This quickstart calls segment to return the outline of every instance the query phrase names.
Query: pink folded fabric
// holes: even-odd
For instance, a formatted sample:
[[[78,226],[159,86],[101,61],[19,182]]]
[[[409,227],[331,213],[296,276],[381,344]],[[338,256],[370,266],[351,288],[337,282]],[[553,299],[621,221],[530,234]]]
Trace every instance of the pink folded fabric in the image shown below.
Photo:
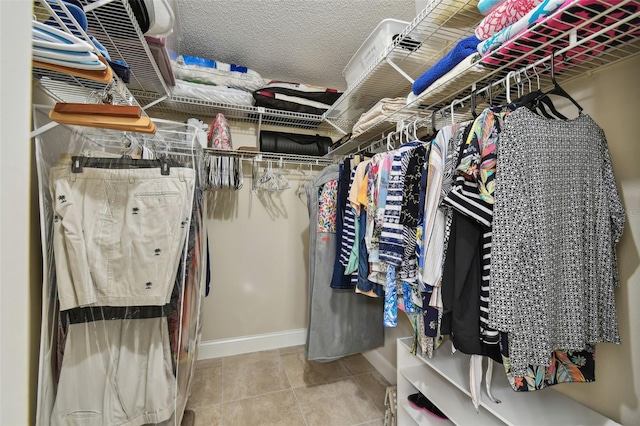
[[[542,2],[542,0],[505,0],[489,13],[480,23],[475,30],[476,35],[480,40],[485,40],[510,25],[516,22],[531,10]]]
[[[617,23],[624,18],[640,11],[640,0],[634,0],[617,7],[623,0],[569,0],[551,17],[541,18],[533,27],[544,21],[544,23],[534,31],[527,28],[494,51],[489,53],[481,59],[481,63],[500,66],[508,64],[514,69],[522,65],[532,63],[539,59],[549,56],[554,49],[561,49],[569,46],[569,39],[566,34],[570,29],[577,28],[577,40],[583,39]],[[635,18],[626,23],[606,31],[590,40],[572,48],[564,53],[565,60],[556,62],[556,70],[561,70],[589,60],[599,55],[607,49],[623,44],[640,35],[640,18]],[[587,21],[603,12],[607,14],[586,25],[582,25]],[[564,34],[565,35],[552,43],[548,43],[555,38]]]

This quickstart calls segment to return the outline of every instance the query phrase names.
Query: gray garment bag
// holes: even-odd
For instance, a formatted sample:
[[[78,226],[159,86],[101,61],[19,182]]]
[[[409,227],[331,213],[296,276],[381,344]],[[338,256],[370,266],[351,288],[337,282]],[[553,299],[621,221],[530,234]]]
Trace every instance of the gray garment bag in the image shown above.
[[[330,287],[337,247],[336,233],[318,233],[316,227],[319,207],[319,191],[323,185],[332,180],[338,179],[339,165],[330,165],[323,170],[306,186],[307,200],[310,220],[309,259],[309,283],[310,289],[308,329],[306,347],[308,360],[329,361],[346,356],[377,348],[384,344],[383,312],[383,298],[375,298],[355,293],[353,289],[344,290],[334,289]]]

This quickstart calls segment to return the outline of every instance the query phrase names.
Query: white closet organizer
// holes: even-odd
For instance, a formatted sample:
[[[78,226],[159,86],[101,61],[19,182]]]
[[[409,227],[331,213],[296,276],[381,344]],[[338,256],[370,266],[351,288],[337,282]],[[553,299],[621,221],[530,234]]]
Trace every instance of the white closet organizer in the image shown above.
[[[552,389],[526,393],[515,393],[509,385],[501,365],[495,364],[492,384],[492,395],[502,403],[491,402],[483,388],[481,404],[477,412],[472,404],[468,384],[468,368],[470,356],[460,353],[450,354],[451,345],[447,341],[431,359],[411,354],[411,347],[413,338],[397,339],[397,381],[398,426],[455,424],[460,425],[521,425],[524,419],[529,419],[540,425],[574,425],[611,426],[619,424]],[[442,420],[412,407],[406,397],[419,391],[431,400],[450,420]]]
[[[474,87],[481,88],[494,81],[504,79],[509,72],[537,62],[540,66],[537,72],[548,79],[550,50],[558,46],[556,64],[563,60],[563,70],[557,72],[559,81],[566,81],[640,53],[640,13],[625,12],[625,5],[631,4],[633,0],[623,0],[615,3],[604,0],[595,0],[586,4],[577,0],[568,7],[575,7],[579,11],[593,10],[597,7],[604,7],[606,11],[592,14],[587,18],[574,13],[570,30],[558,31],[541,43],[521,54],[503,59],[499,65],[486,69],[481,73],[471,72],[471,65],[449,81],[445,87],[430,87],[411,103],[388,117],[383,121],[334,150],[329,155],[337,156],[348,154],[379,140],[382,134],[396,128],[397,122],[428,117],[435,110],[439,110],[457,99],[468,97]],[[325,114],[325,119],[339,127],[339,122],[348,122],[349,126],[342,129],[346,132],[353,126],[361,113],[366,111],[381,98],[405,96],[410,92],[413,81],[434,65],[462,39],[471,35],[479,20],[471,0],[432,0],[428,5],[384,52],[357,80]],[[541,36],[550,30],[549,21],[562,12],[558,11],[530,29],[536,36]],[[595,24],[615,12],[618,18],[599,27]],[[421,46],[414,51],[402,47],[417,41]],[[498,58],[495,51],[488,58]],[[589,46],[585,52],[578,48]],[[477,111],[482,110],[479,100]]]

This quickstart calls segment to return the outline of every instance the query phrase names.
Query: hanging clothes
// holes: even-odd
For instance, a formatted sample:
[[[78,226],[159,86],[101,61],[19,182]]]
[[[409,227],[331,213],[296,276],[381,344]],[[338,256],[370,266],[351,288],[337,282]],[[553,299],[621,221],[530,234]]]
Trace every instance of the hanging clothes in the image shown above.
[[[381,300],[357,294],[352,290],[344,290],[334,289],[330,286],[336,254],[336,226],[318,228],[320,203],[336,206],[338,199],[337,191],[324,191],[325,185],[329,184],[337,189],[337,181],[339,177],[339,165],[331,165],[318,174],[306,187],[310,224],[309,280],[310,292],[308,329],[306,347],[308,360],[327,361],[377,348],[384,344],[384,332],[382,324],[382,307]],[[326,212],[330,207],[322,207]],[[325,195],[324,200],[319,197]]]
[[[499,164],[496,182],[491,275],[489,313],[491,326],[509,332],[509,351],[513,374],[525,375],[528,364],[551,365],[551,354],[554,349],[581,350],[588,344],[599,342],[620,343],[613,290],[618,284],[615,247],[621,236],[625,220],[623,207],[616,187],[604,132],[587,114],[581,114],[575,119],[566,121],[550,120],[539,116],[525,108],[519,108],[506,119],[498,149]]]

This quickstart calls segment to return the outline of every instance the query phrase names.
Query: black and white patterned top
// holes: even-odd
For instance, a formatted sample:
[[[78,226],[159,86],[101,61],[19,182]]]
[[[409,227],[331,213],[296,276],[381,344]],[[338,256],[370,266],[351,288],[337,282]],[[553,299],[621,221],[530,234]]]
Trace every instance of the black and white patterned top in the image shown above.
[[[524,375],[528,364],[549,365],[551,352],[556,349],[581,350],[588,344],[620,341],[613,289],[618,284],[615,247],[621,236],[625,220],[623,208],[614,179],[607,143],[602,129],[586,114],[569,121],[550,120],[539,116],[525,108],[520,108],[506,117],[498,146],[490,285],[491,295],[489,308],[490,326],[509,333],[509,351],[514,375]]]

